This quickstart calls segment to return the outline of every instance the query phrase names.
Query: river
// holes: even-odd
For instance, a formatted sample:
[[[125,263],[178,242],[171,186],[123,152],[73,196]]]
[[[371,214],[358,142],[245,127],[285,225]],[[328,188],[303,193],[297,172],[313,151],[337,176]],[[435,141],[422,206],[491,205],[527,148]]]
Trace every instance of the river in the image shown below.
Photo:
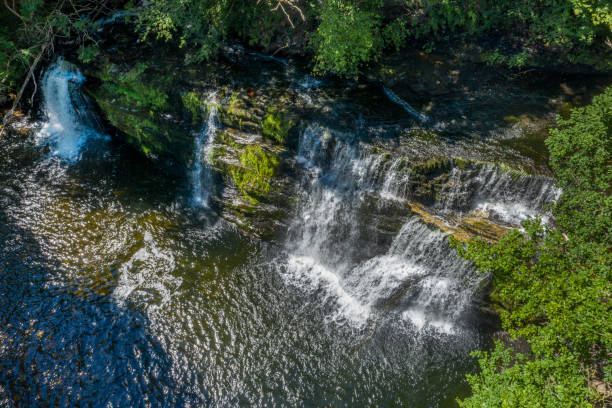
[[[13,129],[0,142],[0,288],[0,405],[13,406],[287,406],[365,406],[453,407],[456,398],[469,392],[463,376],[477,368],[469,352],[488,347],[495,324],[476,307],[487,277],[479,274],[449,247],[445,233],[418,217],[403,203],[411,174],[401,171],[402,163],[372,151],[357,130],[335,128],[315,119],[302,129],[292,156],[297,168],[291,209],[285,221],[285,235],[263,240],[228,221],[208,202],[218,193],[209,157],[219,121],[217,109],[210,109],[194,138],[191,167],[153,162],[110,134],[80,90],[84,78],[77,68],[61,60],[49,68],[43,80],[41,113],[30,118],[28,135]],[[440,215],[460,210],[496,212],[502,223],[515,223],[538,213],[559,194],[549,177],[509,176],[495,168],[484,166],[467,173],[454,168],[446,198],[431,205]],[[403,100],[397,112],[415,110]]]

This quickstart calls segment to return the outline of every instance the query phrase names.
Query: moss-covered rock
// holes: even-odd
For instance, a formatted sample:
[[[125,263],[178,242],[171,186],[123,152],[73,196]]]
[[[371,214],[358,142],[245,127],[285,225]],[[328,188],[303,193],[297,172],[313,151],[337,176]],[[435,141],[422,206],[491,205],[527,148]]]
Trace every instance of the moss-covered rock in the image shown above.
[[[259,105],[259,101],[250,99],[247,92],[237,91],[233,91],[229,95],[222,99],[219,110],[222,123],[227,127],[246,132],[261,133],[261,127],[260,123],[263,116],[263,111]]]
[[[282,147],[272,144],[261,135],[254,135],[231,128],[225,128],[217,132],[212,162],[215,170],[223,181],[223,191],[220,200],[223,216],[246,231],[260,236],[273,237],[284,228],[287,213],[291,208],[294,181],[291,177],[291,163],[286,160],[291,154]]]
[[[266,115],[262,123],[262,130],[264,135],[274,140],[280,144],[287,144],[289,132],[295,124],[292,120],[287,118],[285,113],[277,109],[273,108]]]
[[[239,155],[241,167],[236,167],[231,170],[231,175],[239,190],[254,203],[267,197],[272,187],[271,181],[278,169],[280,162],[276,156],[267,152],[258,146],[247,146],[245,150]]]
[[[149,75],[149,67],[140,61],[132,65],[124,64],[120,65],[105,61],[93,68],[87,69],[87,74],[97,80],[87,83],[86,91],[96,102],[106,120],[123,134],[126,141],[149,157],[171,156],[183,163],[188,163],[192,138],[188,128],[182,119],[182,104],[177,104],[170,83],[161,75]],[[196,107],[190,105],[191,110]]]

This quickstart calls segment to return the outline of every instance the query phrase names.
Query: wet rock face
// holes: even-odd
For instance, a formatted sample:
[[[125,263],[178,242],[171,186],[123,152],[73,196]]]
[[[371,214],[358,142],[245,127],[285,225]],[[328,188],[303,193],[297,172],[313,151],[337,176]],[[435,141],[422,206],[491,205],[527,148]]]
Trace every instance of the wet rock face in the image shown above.
[[[530,199],[539,203],[538,188],[547,185],[550,176],[543,142],[555,113],[583,93],[572,83],[547,91],[516,86],[474,61],[424,55],[385,61],[376,77],[393,90],[386,93],[380,82],[345,83],[312,78],[292,62],[255,53],[236,45],[227,45],[218,61],[197,65],[185,65],[182,56],[171,50],[136,47],[128,42],[105,53],[95,62],[82,69],[89,79],[83,87],[96,103],[103,117],[122,139],[151,159],[169,157],[189,172],[202,157],[195,141],[208,120],[214,105],[219,125],[213,133],[206,160],[216,184],[211,202],[224,216],[246,230],[260,235],[271,236],[286,229],[287,216],[294,208],[303,173],[314,170],[300,161],[299,140],[313,122],[324,126],[322,137],[328,147],[319,150],[323,172],[337,157],[339,146],[357,146],[378,162],[375,186],[368,186],[379,193],[371,198],[372,203],[380,202],[380,193],[394,195],[402,201],[403,211],[375,214],[378,220],[371,230],[381,232],[381,240],[395,233],[393,218],[408,211],[463,239],[477,234],[493,240],[523,219],[512,219],[508,214],[520,213]],[[520,197],[517,208],[503,207]],[[549,199],[552,193],[543,190],[542,197]],[[482,192],[488,189],[497,193],[487,195]],[[530,191],[526,197],[521,196],[521,190]]]
[[[212,204],[219,208],[224,216],[246,230],[261,235],[271,235],[280,226],[290,206],[293,182],[291,178],[295,171],[291,150],[299,134],[300,118],[303,107],[296,92],[283,77],[251,76],[239,69],[230,70],[227,65],[242,67],[243,49],[229,53],[228,62],[219,61],[199,67],[185,66],[180,59],[165,58],[152,51],[149,58],[124,52],[105,55],[84,69],[88,76],[86,91],[95,103],[106,122],[117,131],[116,135],[151,159],[171,159],[190,173],[202,156],[193,153],[198,147],[197,136],[206,125],[213,106],[219,125],[214,131],[208,166],[212,168],[217,185],[214,189],[218,194],[212,198]],[[276,63],[265,61],[264,65],[272,65],[273,75]]]
[[[610,77],[588,77],[578,74],[545,72],[534,69],[519,73],[497,66],[489,66],[480,60],[482,50],[470,45],[457,45],[457,47],[430,54],[407,50],[384,56],[379,63],[367,73],[369,81],[381,83],[422,114],[427,115],[445,131],[477,138],[517,140],[513,145],[527,155],[538,155],[533,150],[547,135],[546,129],[554,124],[555,114],[565,112],[569,106],[584,105],[594,95],[601,92],[610,81]],[[537,158],[546,161],[546,156]]]

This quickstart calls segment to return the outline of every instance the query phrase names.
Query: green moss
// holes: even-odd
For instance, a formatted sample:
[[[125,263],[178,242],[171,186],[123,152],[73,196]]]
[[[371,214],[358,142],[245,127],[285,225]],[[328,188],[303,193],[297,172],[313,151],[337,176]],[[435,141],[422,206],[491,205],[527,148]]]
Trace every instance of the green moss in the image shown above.
[[[232,112],[238,108],[240,107],[242,101],[238,93],[232,93],[232,94],[229,99],[228,104],[228,109],[231,113]]]
[[[454,160],[453,161],[455,165],[455,166],[462,170],[464,170],[468,167],[469,163],[469,161],[462,158],[456,157],[452,159]]]
[[[374,154],[383,154],[386,152],[381,147],[377,146],[372,146],[371,148],[371,152]]]
[[[220,133],[220,139],[221,143],[225,145],[235,149],[239,149],[240,145],[236,143],[227,130]]]
[[[146,64],[142,63],[138,63],[128,71],[120,73],[115,65],[109,64],[104,65],[98,75],[103,82],[102,87],[105,91],[119,99],[122,104],[135,108],[157,112],[162,110],[168,108],[168,95],[160,88],[147,83],[144,74],[147,68]]]
[[[270,182],[277,170],[280,163],[276,156],[263,150],[258,146],[248,146],[240,155],[240,160],[241,166],[231,170],[232,177],[236,185],[243,195],[251,200],[254,204],[260,199],[265,199],[270,192],[272,187]]]
[[[250,132],[259,133],[260,129],[259,119],[241,96],[239,92],[234,92],[229,97],[226,103],[218,107],[222,123],[228,127]]]
[[[506,116],[503,118],[505,122],[506,122],[509,124],[515,124],[521,122],[521,120],[519,117],[512,115],[508,115],[510,116]]]
[[[126,112],[104,98],[94,96],[98,104],[105,114],[108,121],[115,127],[127,135],[129,142],[139,148],[146,156],[150,157],[155,153],[163,151],[163,147],[151,134],[167,134],[155,123],[150,118],[148,113],[130,112]]]
[[[412,170],[414,174],[418,174],[428,176],[434,175],[434,174],[448,170],[451,164],[450,160],[446,159],[431,159],[424,163],[417,165],[413,166]]]
[[[262,122],[262,128],[264,135],[276,141],[281,144],[285,144],[287,141],[287,137],[289,132],[294,125],[293,120],[288,120],[284,117],[283,113],[275,109],[271,109]]]
[[[423,140],[435,143],[437,143],[441,142],[441,140],[440,136],[437,132],[420,129],[414,129],[409,132],[409,136],[419,138]]]
[[[98,84],[94,83],[85,88],[89,95],[95,100],[108,122],[122,133],[126,141],[148,157],[171,156],[183,162],[191,157],[192,138],[178,122],[164,119],[164,113],[171,112],[181,116],[181,99],[186,111],[190,112],[194,120],[204,113],[202,102],[195,92],[190,92],[183,95],[173,93],[166,76],[149,74],[147,64],[137,63],[127,70],[115,64],[106,63],[98,66],[96,71],[90,71],[90,76],[95,76],[102,82]]]
[[[224,146],[215,146],[211,154],[211,157],[213,165],[217,166],[219,161],[219,158],[225,155],[227,151],[226,147]]]

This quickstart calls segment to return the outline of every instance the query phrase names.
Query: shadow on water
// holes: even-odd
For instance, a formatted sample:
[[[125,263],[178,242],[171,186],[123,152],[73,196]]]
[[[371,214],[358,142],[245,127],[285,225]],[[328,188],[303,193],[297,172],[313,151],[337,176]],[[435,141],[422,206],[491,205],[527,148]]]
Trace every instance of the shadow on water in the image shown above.
[[[171,376],[173,361],[149,330],[150,322],[141,311],[121,306],[105,290],[91,290],[67,279],[62,272],[64,262],[49,254],[48,244],[31,229],[37,225],[24,224],[21,209],[23,191],[37,186],[24,183],[29,173],[36,172],[35,164],[40,153],[19,139],[16,143],[10,136],[2,142],[0,172],[0,269],[4,272],[0,284],[0,405],[8,407],[31,406],[170,406],[209,405],[211,400],[199,389],[197,396],[186,383],[176,383]],[[111,267],[109,273],[116,276],[118,272]],[[106,284],[114,285],[112,279]]]

